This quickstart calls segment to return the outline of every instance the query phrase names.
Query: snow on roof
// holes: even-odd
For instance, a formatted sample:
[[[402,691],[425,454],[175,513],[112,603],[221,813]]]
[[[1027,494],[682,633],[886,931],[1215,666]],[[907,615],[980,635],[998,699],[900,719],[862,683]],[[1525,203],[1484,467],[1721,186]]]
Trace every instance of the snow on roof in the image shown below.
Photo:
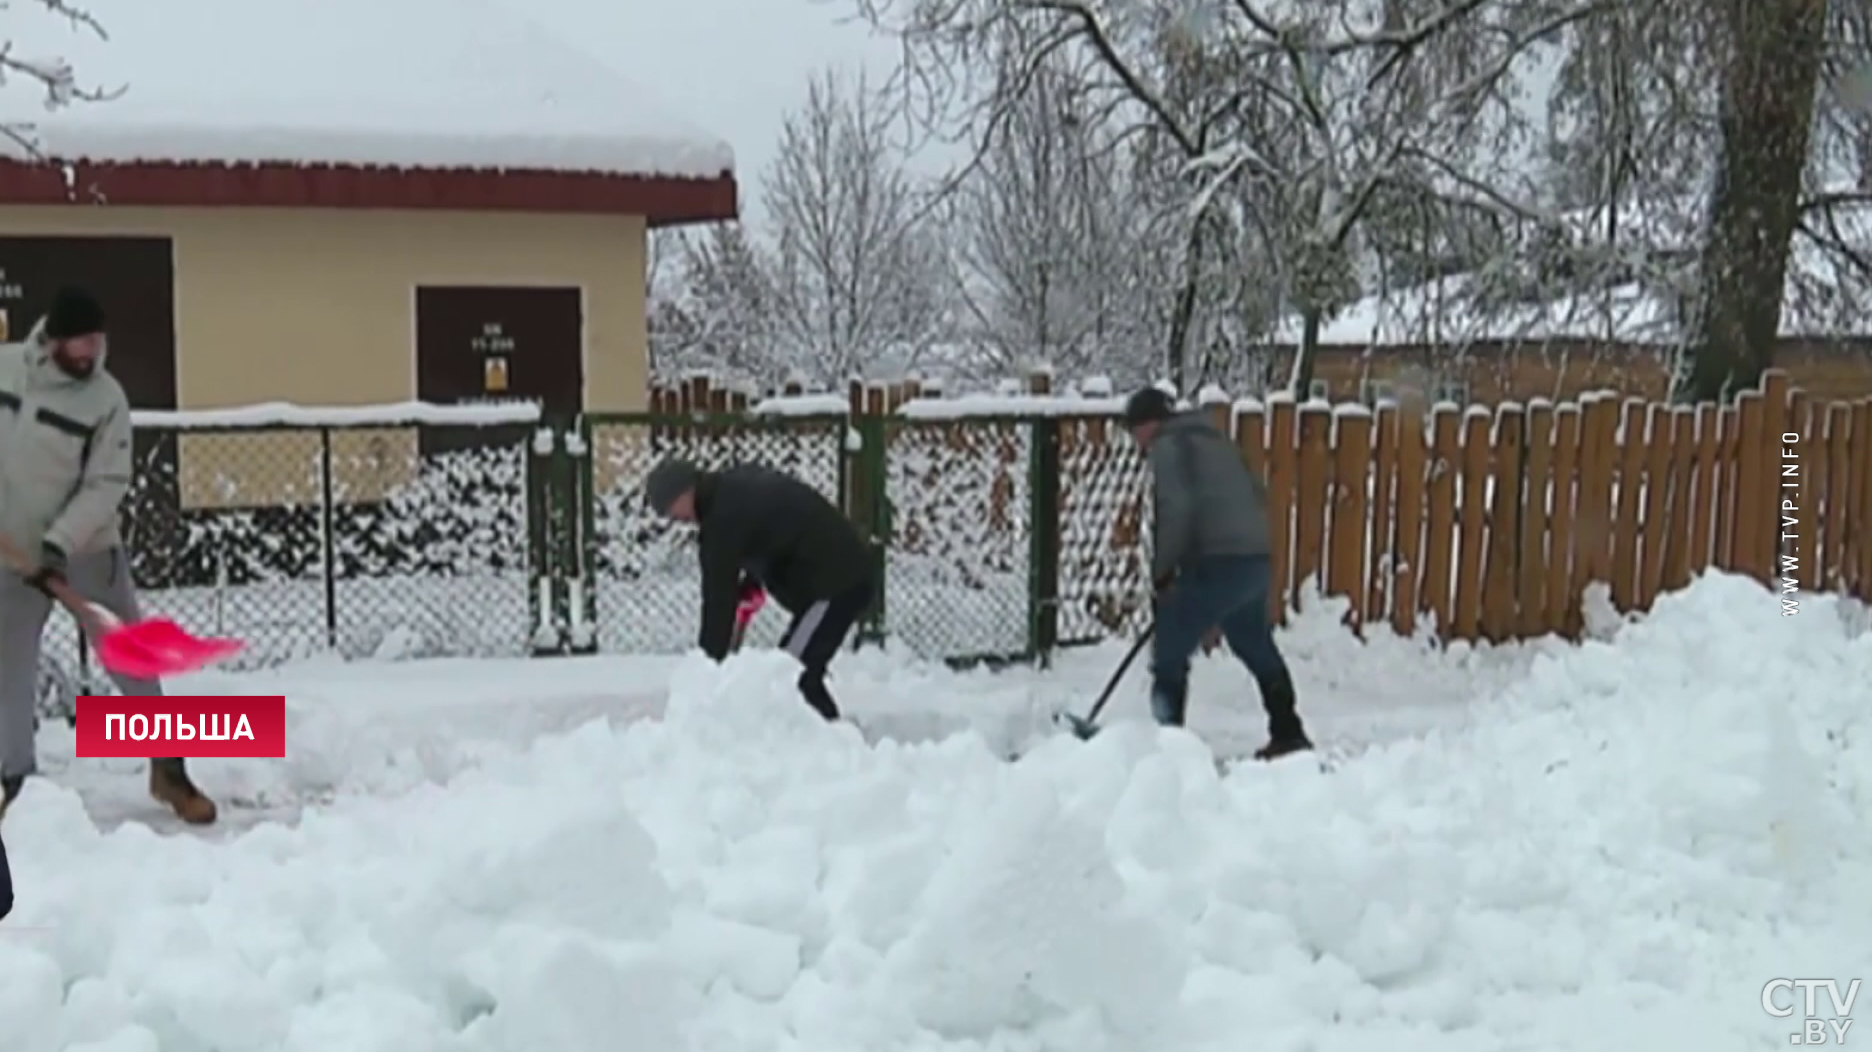
[[[86,5],[110,39],[49,13],[8,18],[16,57],[58,56],[72,63],[82,87],[127,90],[121,98],[45,111],[43,90],[15,75],[0,97],[0,122],[33,125],[41,151],[61,160],[325,164],[411,168],[527,169],[696,178],[715,178],[733,170],[733,152],[725,142],[673,115],[645,89],[493,0],[97,0]]]
[[[1672,331],[1659,299],[1634,286],[1622,286],[1603,293],[1562,297],[1547,303],[1530,303],[1484,313],[1468,295],[1469,277],[1459,276],[1432,283],[1367,297],[1346,308],[1320,327],[1319,343],[1324,346],[1390,346],[1573,338],[1652,342],[1668,339]],[[1299,322],[1282,325],[1277,337],[1282,342],[1298,341]]]
[[[1484,312],[1470,294],[1473,278],[1459,275],[1413,287],[1391,289],[1356,301],[1322,325],[1319,343],[1326,346],[1383,346],[1582,339],[1661,344],[1681,338],[1676,308],[1659,291],[1634,283]],[[1783,338],[1872,336],[1872,323],[1863,306],[1871,292],[1864,277],[1807,238],[1797,235],[1792,242],[1779,331]],[[1619,225],[1633,241],[1656,251],[1693,252],[1699,247],[1698,201],[1676,200],[1626,206],[1620,210]],[[1841,239],[1863,252],[1872,242],[1872,206],[1841,206],[1831,217]],[[1604,213],[1581,211],[1561,215],[1563,227],[1577,239],[1595,238]],[[1294,343],[1300,338],[1301,320],[1292,316],[1276,329],[1275,342]]]
[[[1606,340],[1615,342],[1661,344],[1677,341],[1681,334],[1676,310],[1661,293],[1635,283],[1485,312],[1468,296],[1470,277],[1458,276],[1420,286],[1393,290],[1359,300],[1322,325],[1319,340],[1322,346],[1386,346],[1556,340]],[[1780,322],[1780,335],[1785,338],[1812,336],[1857,337],[1872,335],[1872,325],[1851,296],[1822,297],[1814,291],[1840,287],[1859,278],[1838,273],[1838,264],[1811,244],[1797,239],[1790,255],[1789,282]],[[1292,318],[1277,329],[1276,342],[1297,343],[1301,325]]]

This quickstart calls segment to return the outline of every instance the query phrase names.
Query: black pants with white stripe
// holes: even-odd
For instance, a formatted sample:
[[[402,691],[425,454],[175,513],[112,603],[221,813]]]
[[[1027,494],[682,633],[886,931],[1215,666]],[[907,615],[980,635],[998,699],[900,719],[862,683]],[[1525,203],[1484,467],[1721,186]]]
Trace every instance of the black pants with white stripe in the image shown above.
[[[11,911],[14,901],[12,878],[5,850],[4,842],[0,840],[0,919],[5,918]]]
[[[795,614],[783,637],[782,646],[805,666],[796,682],[806,701],[828,721],[837,720],[841,714],[825,683],[826,668],[842,646],[853,627],[872,602],[874,588],[870,580],[859,585],[813,603]]]

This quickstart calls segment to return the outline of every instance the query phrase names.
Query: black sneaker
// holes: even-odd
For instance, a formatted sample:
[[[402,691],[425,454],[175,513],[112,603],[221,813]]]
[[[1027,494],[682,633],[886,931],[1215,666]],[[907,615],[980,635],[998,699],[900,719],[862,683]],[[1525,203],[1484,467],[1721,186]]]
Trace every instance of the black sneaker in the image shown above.
[[[1269,742],[1255,751],[1254,758],[1263,761],[1269,761],[1299,752],[1313,750],[1313,745],[1304,733],[1272,737]]]

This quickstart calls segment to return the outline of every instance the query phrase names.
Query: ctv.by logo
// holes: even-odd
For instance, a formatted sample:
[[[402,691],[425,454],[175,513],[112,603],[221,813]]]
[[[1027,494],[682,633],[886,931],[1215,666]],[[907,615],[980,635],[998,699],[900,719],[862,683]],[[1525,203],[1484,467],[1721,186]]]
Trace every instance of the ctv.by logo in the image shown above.
[[[1850,1015],[1861,984],[1861,979],[1851,979],[1842,993],[1838,979],[1778,978],[1765,983],[1759,998],[1764,1011],[1772,1017],[1787,1019],[1795,1016],[1797,1008],[1804,1008],[1799,1029],[1789,1034],[1788,1044],[1809,1045],[1842,1044],[1854,1021]],[[1825,990],[1834,1013],[1829,1017],[1822,1017],[1818,1009],[1818,992]],[[1804,1002],[1792,992],[1797,989],[1804,993]]]

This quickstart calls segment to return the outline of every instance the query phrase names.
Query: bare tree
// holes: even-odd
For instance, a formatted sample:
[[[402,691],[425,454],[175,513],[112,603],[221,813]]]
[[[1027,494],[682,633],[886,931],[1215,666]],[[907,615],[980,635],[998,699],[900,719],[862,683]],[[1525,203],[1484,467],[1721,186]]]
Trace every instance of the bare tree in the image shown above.
[[[7,86],[14,80],[25,82],[43,93],[43,106],[50,112],[82,102],[107,101],[123,94],[123,88],[106,91],[81,86],[73,66],[63,58],[26,56],[18,53],[13,40],[0,41],[0,86]],[[108,35],[99,21],[84,8],[65,0],[31,0],[31,6],[41,8],[49,15],[65,21],[73,31],[92,34],[101,40],[108,40]],[[0,122],[0,134],[14,146],[22,156],[36,158],[41,155],[37,126],[30,122]]]
[[[1809,334],[1842,329],[1857,331],[1872,309],[1872,0],[1840,0],[1829,5],[1824,58],[1820,66],[1810,148],[1790,254],[1781,328]]]
[[[912,364],[942,334],[949,275],[945,252],[917,187],[889,135],[892,112],[882,108],[862,77],[848,83],[829,71],[814,79],[803,109],[786,120],[775,162],[763,178],[762,194],[770,220],[770,274],[775,341],[792,369],[821,382],[839,382],[885,359],[897,368]]]
[[[683,262],[687,248],[682,230],[668,228],[649,231],[646,238],[645,301],[649,371],[655,381],[668,383],[689,370],[703,365],[694,354],[697,320],[690,316]]]
[[[1557,94],[1553,183],[1571,205],[1589,205],[1596,228],[1574,254],[1575,277],[1609,291],[1616,285],[1648,288],[1653,301],[1668,306],[1669,338],[1684,345],[1677,385],[1682,398],[1713,398],[1753,384],[1772,359],[1780,332],[1814,333],[1857,323],[1872,306],[1872,229],[1867,206],[1872,200],[1872,114],[1868,102],[1872,5],[1861,0],[1820,4],[1612,5],[1573,27]]]
[[[1710,202],[1710,226],[1700,265],[1701,292],[1696,301],[1690,356],[1679,386],[1681,396],[1700,401],[1755,384],[1773,359],[1786,291],[1789,248],[1797,226],[1827,27],[1827,0],[1730,0],[1720,5],[1723,56],[1719,108],[1721,152]]]
[[[1138,267],[1144,241],[1156,232],[1132,192],[1127,149],[1078,93],[1085,78],[1057,55],[1032,70],[1030,83],[1010,108],[1003,133],[958,182],[950,202],[959,271],[959,298],[967,318],[969,342],[988,372],[1001,375],[1039,360],[1075,375],[1109,370],[1112,362],[1156,341],[1143,288],[1164,286]]]
[[[1195,311],[1210,260],[1261,261],[1281,302],[1303,320],[1292,385],[1305,389],[1321,325],[1362,292],[1370,249],[1359,236],[1369,217],[1413,208],[1420,214],[1533,216],[1525,164],[1517,164],[1529,128],[1512,97],[1527,48],[1591,13],[1601,0],[1389,0],[1374,20],[1366,3],[1340,0],[1277,7],[1252,1],[1192,3],[1175,0],[953,0],[937,7],[903,0],[858,0],[869,18],[900,35],[910,68],[903,82],[924,99],[914,112],[959,114],[986,135],[1002,130],[1015,102],[1003,84],[985,97],[949,74],[998,38],[1028,41],[1028,64],[1062,51],[1092,59],[1084,90],[1131,133],[1146,134],[1181,167],[1187,238],[1180,308],[1164,351],[1169,371],[1180,379],[1200,328]]]
[[[794,364],[779,350],[775,333],[779,308],[767,258],[740,223],[723,223],[671,238],[663,247],[669,262],[657,266],[674,270],[654,289],[649,312],[654,370],[666,379],[691,371],[706,370],[771,387],[785,381]]]

